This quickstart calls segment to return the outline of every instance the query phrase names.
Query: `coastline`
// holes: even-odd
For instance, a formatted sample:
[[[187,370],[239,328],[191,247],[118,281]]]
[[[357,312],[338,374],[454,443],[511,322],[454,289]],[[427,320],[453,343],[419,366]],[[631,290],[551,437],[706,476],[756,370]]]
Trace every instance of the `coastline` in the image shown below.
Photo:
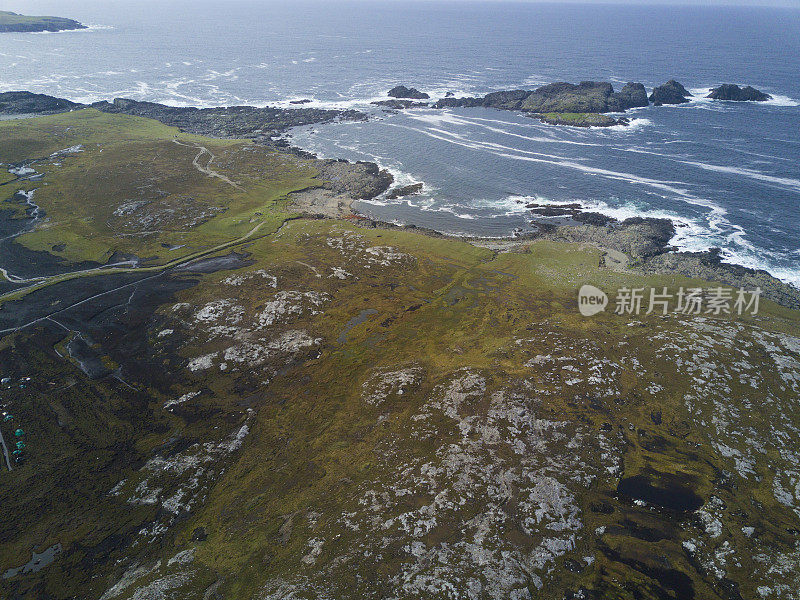
[[[63,17],[43,16],[31,16],[18,14],[10,11],[0,11],[0,33],[37,33],[48,32],[52,33],[66,31],[88,29],[87,26],[75,20]]]
[[[487,574],[496,598],[608,596],[617,581],[644,581],[645,596],[717,598],[717,581],[695,565],[721,548],[735,548],[742,567],[730,576],[748,599],[772,567],[752,558],[768,543],[775,563],[793,551],[799,501],[783,492],[794,455],[800,312],[763,300],[758,311],[710,310],[720,278],[781,300],[768,274],[727,272],[707,278],[674,274],[693,268],[669,246],[677,229],[668,219],[612,219],[571,206],[537,208],[513,199],[517,214],[537,220],[537,231],[504,238],[449,236],[433,229],[370,220],[363,198],[413,195],[420,188],[374,163],[322,159],[247,127],[276,132],[302,114],[262,109],[161,112],[174,123],[92,107],[0,125],[0,185],[13,195],[0,222],[0,263],[12,276],[0,281],[0,349],[3,432],[25,440],[15,451],[13,473],[0,472],[9,520],[18,530],[0,546],[0,595],[37,599],[47,582],[56,581],[62,597],[130,599],[168,593],[176,598],[337,597],[423,596],[431,589],[456,589],[467,573]],[[647,310],[647,291],[676,290],[701,288],[699,312]],[[602,314],[582,311],[584,288],[618,293]],[[644,309],[625,311],[619,301],[624,289],[641,291]],[[425,577],[417,591],[399,588],[414,568]],[[175,121],[220,137],[182,131]],[[659,532],[655,544],[641,539],[643,530]],[[79,260],[97,260],[78,272]],[[719,526],[698,527],[706,517]],[[531,569],[535,557],[551,557]]]
[[[328,185],[290,194],[290,207],[302,214],[314,217],[347,219],[369,227],[412,230],[422,234],[458,239],[480,246],[496,248],[500,251],[518,251],[533,240],[542,239],[592,245],[602,250],[608,266],[618,269],[623,265],[639,273],[677,274],[719,282],[738,287],[761,287],[765,296],[787,307],[800,309],[800,289],[779,279],[767,271],[724,262],[717,248],[703,252],[679,252],[669,244],[675,233],[676,223],[665,219],[634,217],[621,221],[601,214],[568,209],[555,224],[532,213],[534,232],[492,238],[452,234],[410,224],[399,224],[375,219],[353,207],[356,201],[372,199],[401,188],[387,169],[374,162],[351,162],[340,159],[320,159],[314,154],[292,145],[282,137],[289,130],[300,125],[324,123],[336,120],[365,120],[369,115],[353,110],[325,110],[308,108],[240,107],[197,108],[168,106],[155,103],[116,99],[112,102],[99,102],[90,106],[102,112],[146,117],[191,133],[221,139],[246,139],[275,150],[318,161]],[[84,109],[88,106],[49,96],[19,92],[28,96],[20,100],[33,116]],[[6,107],[0,102],[0,112],[15,116],[25,114]],[[271,119],[272,127],[264,130],[264,119]],[[559,216],[542,211],[541,216]]]

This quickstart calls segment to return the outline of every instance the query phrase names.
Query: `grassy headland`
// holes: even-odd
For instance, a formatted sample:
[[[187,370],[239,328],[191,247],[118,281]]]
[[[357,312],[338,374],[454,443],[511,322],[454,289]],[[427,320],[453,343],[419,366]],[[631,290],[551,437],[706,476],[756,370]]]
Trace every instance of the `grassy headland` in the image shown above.
[[[39,32],[48,31],[53,32],[67,30],[84,29],[87,27],[75,20],[59,17],[43,16],[32,16],[22,15],[8,11],[0,11],[0,33],[7,32]]]
[[[302,195],[325,189],[324,162],[271,151],[250,142],[192,137],[150,120],[85,111],[0,125],[2,166],[30,164],[43,178],[13,181],[0,189],[30,191],[47,216],[16,243],[72,262],[103,261],[114,255],[135,254],[157,269],[58,281],[0,305],[0,330],[18,328],[0,339],[0,365],[12,381],[1,398],[27,435],[26,462],[0,473],[0,572],[24,565],[37,553],[59,544],[62,550],[47,567],[0,579],[0,595],[32,598],[452,598],[756,598],[766,586],[775,597],[791,598],[800,581],[796,532],[800,527],[800,453],[796,433],[800,427],[800,313],[763,300],[758,316],[658,314],[580,316],[575,293],[586,282],[604,289],[710,286],[694,278],[608,268],[598,246],[543,239],[510,245],[507,252],[351,219],[298,218]],[[261,222],[260,234],[232,248],[214,245],[235,242]]]

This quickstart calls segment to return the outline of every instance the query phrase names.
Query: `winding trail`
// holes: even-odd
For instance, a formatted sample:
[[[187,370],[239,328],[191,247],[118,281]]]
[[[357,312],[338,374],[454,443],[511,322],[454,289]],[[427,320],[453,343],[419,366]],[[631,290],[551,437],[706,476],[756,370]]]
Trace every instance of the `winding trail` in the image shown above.
[[[168,270],[186,265],[216,253],[253,240],[255,235],[266,222],[261,222],[251,229],[248,233],[241,237],[206,250],[201,251],[185,257],[175,259],[163,265],[158,265],[150,267],[128,267],[122,268],[111,266],[105,266],[93,269],[62,274],[46,278],[39,282],[25,288],[17,289],[0,296],[0,307],[6,302],[20,299],[32,292],[58,283],[82,277],[96,276],[123,273],[155,273],[152,275],[114,288],[94,295],[39,317],[19,326],[0,330],[0,336],[9,333],[19,331],[39,322],[46,320],[50,317],[102,296],[127,288],[158,277]]]
[[[182,142],[177,139],[173,139],[173,142],[181,146],[192,148],[200,150],[193,160],[192,165],[199,171],[208,176],[218,178],[236,189],[241,191],[243,188],[238,184],[234,182],[227,177],[211,169],[210,166],[216,157],[214,154],[205,147],[198,144],[191,144]],[[209,158],[205,166],[202,166],[199,161],[204,154],[208,154]]]
[[[128,260],[99,266],[79,271],[75,271],[53,276],[54,277],[58,277],[62,275],[78,275],[87,274],[99,270],[123,266],[135,266],[138,262],[134,260]],[[11,274],[5,269],[0,266],[0,272],[10,283],[34,283],[44,281],[49,278],[46,276],[41,276],[29,278],[24,278]]]

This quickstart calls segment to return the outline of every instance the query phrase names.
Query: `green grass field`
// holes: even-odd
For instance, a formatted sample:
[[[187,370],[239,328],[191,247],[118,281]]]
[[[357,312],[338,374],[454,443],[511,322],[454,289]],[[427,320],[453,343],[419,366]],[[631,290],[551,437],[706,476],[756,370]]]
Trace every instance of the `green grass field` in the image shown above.
[[[56,253],[71,262],[89,260],[104,263],[116,252],[152,258],[151,264],[163,264],[180,257],[243,236],[257,224],[268,221],[266,229],[277,226],[287,214],[282,211],[287,193],[319,184],[312,162],[273,152],[242,141],[200,140],[214,157],[210,168],[221,175],[236,173],[237,187],[200,171],[192,164],[200,149],[186,146],[198,145],[198,138],[148,119],[105,114],[90,109],[48,117],[0,122],[0,135],[5,140],[0,152],[0,163],[33,162],[31,166],[44,174],[42,182],[21,182],[18,188],[35,191],[36,202],[49,216],[35,231],[18,238],[29,249],[53,252],[54,246],[63,248]],[[80,145],[81,152],[59,155],[54,153]],[[201,168],[207,166],[208,152],[199,158]],[[182,247],[169,252],[162,244]]]

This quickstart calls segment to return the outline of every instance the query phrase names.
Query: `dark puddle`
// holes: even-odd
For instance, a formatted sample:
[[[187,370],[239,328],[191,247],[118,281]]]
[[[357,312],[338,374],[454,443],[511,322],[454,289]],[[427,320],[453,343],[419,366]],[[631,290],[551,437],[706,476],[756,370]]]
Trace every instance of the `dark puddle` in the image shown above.
[[[349,332],[355,327],[367,321],[370,316],[378,313],[378,311],[374,309],[364,309],[356,316],[349,320],[340,334],[337,339],[337,344],[343,344],[347,342]]]
[[[32,552],[32,559],[27,563],[19,567],[6,570],[3,574],[3,579],[8,579],[19,574],[35,573],[52,563],[56,556],[62,552],[61,544],[58,543],[46,549],[41,553]]]
[[[94,349],[81,337],[76,337],[69,341],[66,347],[71,358],[76,361],[80,369],[91,379],[98,379],[110,373],[110,371],[103,363],[101,355]]]
[[[652,482],[646,475],[638,475],[621,479],[616,490],[622,495],[634,500],[641,500],[653,505],[680,513],[687,513],[695,511],[703,505],[704,501],[688,484],[688,477],[682,477],[677,475],[661,474],[657,482]]]
[[[175,268],[175,272],[207,273],[211,273],[224,270],[231,270],[240,268],[254,264],[254,261],[248,259],[249,255],[235,252],[231,252],[229,255],[199,259]]]

